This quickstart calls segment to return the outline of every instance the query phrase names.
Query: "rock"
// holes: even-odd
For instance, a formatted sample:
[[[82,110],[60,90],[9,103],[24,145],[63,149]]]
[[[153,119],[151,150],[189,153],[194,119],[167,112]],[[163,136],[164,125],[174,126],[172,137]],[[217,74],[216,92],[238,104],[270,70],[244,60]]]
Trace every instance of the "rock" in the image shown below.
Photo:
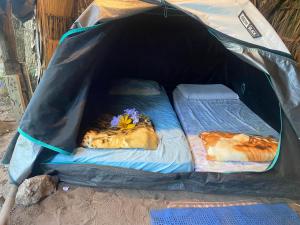
[[[28,179],[24,180],[24,181],[19,187],[16,197],[16,204],[24,206],[29,206],[38,202],[48,196],[54,193],[56,190],[58,180],[57,179],[47,175],[40,175],[42,176],[38,176]]]

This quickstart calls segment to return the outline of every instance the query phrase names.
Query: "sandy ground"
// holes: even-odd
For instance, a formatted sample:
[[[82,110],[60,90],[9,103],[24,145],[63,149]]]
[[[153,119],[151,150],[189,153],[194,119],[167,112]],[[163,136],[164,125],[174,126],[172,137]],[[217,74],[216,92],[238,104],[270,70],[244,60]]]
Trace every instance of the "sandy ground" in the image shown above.
[[[61,188],[53,195],[47,198],[40,203],[26,208],[16,207],[12,214],[11,224],[16,225],[35,225],[39,224],[52,225],[72,225],[76,224],[93,225],[140,225],[149,224],[150,219],[149,214],[150,209],[166,208],[170,202],[175,201],[188,199],[192,201],[198,200],[201,201],[239,201],[242,199],[256,200],[266,202],[269,200],[252,198],[225,196],[209,195],[205,195],[183,192],[158,192],[130,190],[119,190],[115,189],[103,190],[97,190],[89,188],[71,188],[65,193]],[[273,200],[277,202],[282,200]]]
[[[194,193],[182,192],[146,191],[139,190],[105,189],[95,189],[83,187],[73,187],[66,184],[60,184],[56,193],[46,198],[38,204],[28,207],[15,206],[11,213],[10,225],[74,225],[78,224],[87,225],[142,225],[150,224],[149,213],[151,209],[165,208],[170,203],[180,201],[232,201],[251,200],[265,202],[285,202],[294,203],[286,199],[271,199],[250,197],[213,195],[206,195]],[[1,97],[0,112],[0,158],[2,157],[6,147],[13,135],[17,126],[7,102],[6,98]],[[8,179],[5,167],[0,166],[0,208],[4,200],[1,194],[5,189],[4,187]],[[69,187],[69,191],[63,191],[62,187]],[[293,204],[295,209],[300,211],[299,207]]]

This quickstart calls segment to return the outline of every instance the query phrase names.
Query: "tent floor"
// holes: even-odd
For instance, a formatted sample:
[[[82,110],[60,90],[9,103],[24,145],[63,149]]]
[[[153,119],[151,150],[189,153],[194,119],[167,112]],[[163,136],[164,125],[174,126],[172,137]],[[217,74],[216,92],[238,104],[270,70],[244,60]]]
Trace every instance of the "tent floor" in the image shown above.
[[[57,175],[60,181],[75,185],[102,188],[123,188],[143,190],[178,191],[186,191],[207,194],[221,194],[270,197],[282,197],[294,199],[300,199],[300,195],[299,182],[297,181],[284,179],[271,172],[265,173],[240,173],[226,174],[199,172],[175,174],[166,174],[147,172],[131,169],[113,167],[84,165],[58,165],[44,164],[42,166],[43,172],[52,175]]]

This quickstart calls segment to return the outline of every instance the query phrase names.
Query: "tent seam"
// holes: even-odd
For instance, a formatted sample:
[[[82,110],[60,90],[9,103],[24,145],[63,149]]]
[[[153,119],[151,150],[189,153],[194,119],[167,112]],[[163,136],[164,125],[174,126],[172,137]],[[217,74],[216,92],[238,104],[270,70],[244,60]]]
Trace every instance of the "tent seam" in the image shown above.
[[[244,41],[240,39],[235,38],[223,33],[208,26],[207,26],[209,33],[213,35],[219,42],[223,43],[222,38],[230,39],[233,42],[238,44],[238,45],[246,47],[250,49],[256,49],[264,51],[278,55],[294,61],[294,59],[292,55],[288,53],[281,51],[268,48],[251,43]],[[222,36],[224,37],[221,37]]]

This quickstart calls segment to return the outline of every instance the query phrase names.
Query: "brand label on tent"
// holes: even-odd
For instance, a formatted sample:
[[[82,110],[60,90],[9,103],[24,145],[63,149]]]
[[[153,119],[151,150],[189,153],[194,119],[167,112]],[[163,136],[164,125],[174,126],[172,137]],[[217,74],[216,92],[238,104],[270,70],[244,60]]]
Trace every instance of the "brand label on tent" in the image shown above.
[[[253,38],[258,38],[263,36],[261,34],[249,18],[243,10],[239,15],[239,19],[243,25],[247,30]]]

